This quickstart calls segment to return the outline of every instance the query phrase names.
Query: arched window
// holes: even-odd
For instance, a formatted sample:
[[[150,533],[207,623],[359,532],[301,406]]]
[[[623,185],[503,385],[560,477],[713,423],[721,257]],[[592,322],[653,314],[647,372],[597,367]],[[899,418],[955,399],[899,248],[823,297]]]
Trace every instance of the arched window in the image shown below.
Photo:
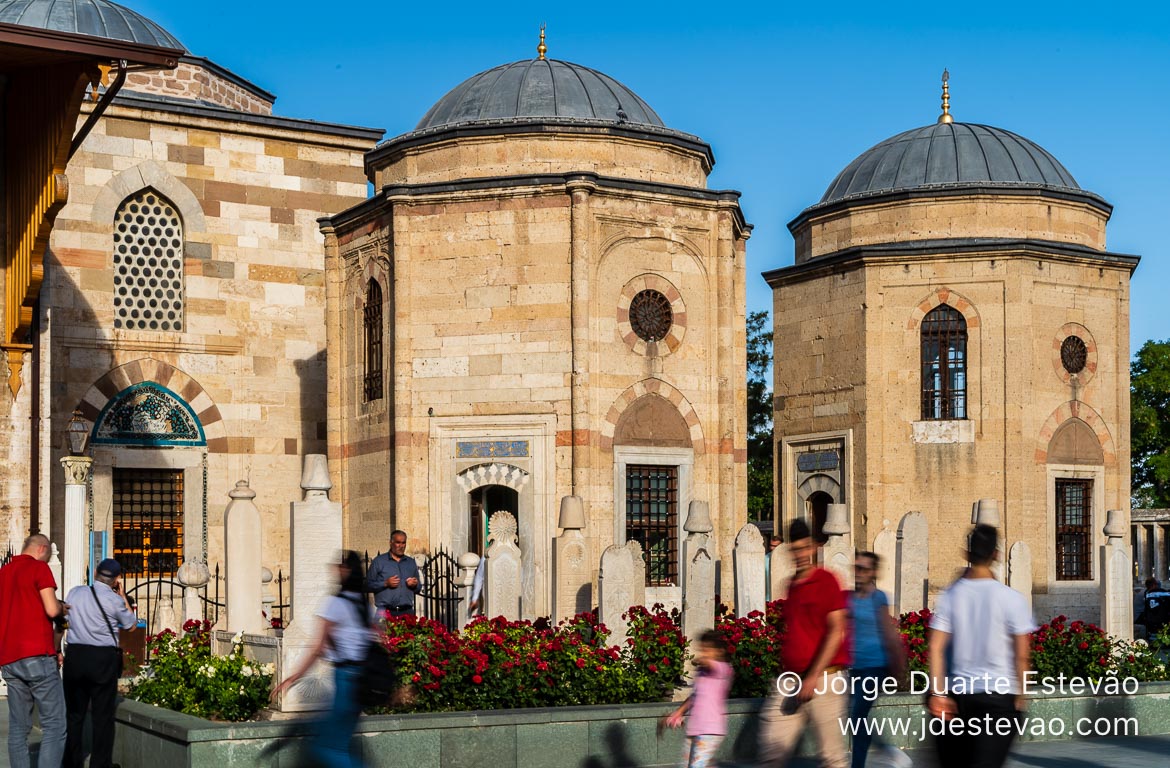
[[[368,284],[364,314],[365,354],[364,396],[366,402],[383,399],[383,300],[381,287],[376,280],[371,279]]]
[[[114,327],[138,330],[167,331],[181,331],[183,326],[184,288],[183,259],[183,227],[175,206],[149,187],[125,199],[114,216]]]
[[[963,315],[949,305],[941,304],[926,315],[921,324],[921,362],[922,420],[955,420],[967,418],[966,381],[967,326]]]

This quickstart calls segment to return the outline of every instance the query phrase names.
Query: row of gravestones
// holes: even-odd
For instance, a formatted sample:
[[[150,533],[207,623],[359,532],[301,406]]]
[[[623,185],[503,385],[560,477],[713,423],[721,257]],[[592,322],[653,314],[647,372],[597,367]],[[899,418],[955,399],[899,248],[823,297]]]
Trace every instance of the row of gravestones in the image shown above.
[[[884,529],[875,537],[874,550],[884,564],[877,586],[892,597],[893,608],[901,614],[926,608],[929,594],[929,531],[926,517],[918,511],[904,514],[895,530]],[[717,565],[708,504],[692,500],[684,526],[686,535],[681,547],[682,630],[691,639],[714,624]],[[748,523],[738,533],[733,550],[735,615],[764,612],[767,600],[782,597],[794,569],[785,544],[767,553],[759,528]],[[592,565],[582,530],[585,526],[584,508],[578,496],[563,497],[559,525],[563,532],[555,541],[553,567],[555,620],[561,620],[591,609]],[[611,632],[611,644],[625,644],[627,623],[623,615],[631,606],[646,604],[645,561],[638,541],[607,547],[601,555],[597,599],[600,620]],[[486,554],[485,609],[488,615],[520,619],[520,551],[516,543],[516,520],[503,511],[491,517],[490,546]],[[1110,512],[1107,526],[1102,589],[1105,630],[1126,637],[1132,629],[1129,616],[1129,553],[1117,531],[1125,531],[1120,512]],[[851,590],[855,550],[845,505],[830,505],[824,529],[827,539],[822,548],[822,562]],[[1018,540],[1008,548],[1006,575],[997,562],[996,575],[1032,602],[1033,558],[1027,543]],[[973,503],[972,522],[1000,526],[998,503],[992,498]]]

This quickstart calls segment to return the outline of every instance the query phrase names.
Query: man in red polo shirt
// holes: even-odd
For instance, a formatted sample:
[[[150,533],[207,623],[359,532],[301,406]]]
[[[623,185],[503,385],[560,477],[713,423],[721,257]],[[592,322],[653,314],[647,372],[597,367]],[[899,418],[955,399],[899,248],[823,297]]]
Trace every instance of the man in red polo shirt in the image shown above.
[[[787,764],[805,730],[810,727],[816,739],[820,765],[826,768],[846,768],[848,761],[841,724],[846,716],[847,696],[844,676],[848,658],[845,640],[847,598],[835,576],[825,569],[815,566],[817,547],[805,522],[797,519],[790,526],[789,545],[796,570],[783,606],[785,631],[781,644],[781,676],[761,709],[760,746],[761,765],[779,767]]]
[[[0,672],[8,687],[9,726],[8,745],[11,768],[28,768],[30,761],[28,741],[34,706],[38,710],[42,732],[38,765],[53,768],[61,764],[66,732],[66,714],[62,683],[58,670],[57,651],[52,620],[64,614],[65,607],[57,600],[55,580],[47,564],[51,549],[49,538],[36,533],[26,539],[21,553],[0,570]]]

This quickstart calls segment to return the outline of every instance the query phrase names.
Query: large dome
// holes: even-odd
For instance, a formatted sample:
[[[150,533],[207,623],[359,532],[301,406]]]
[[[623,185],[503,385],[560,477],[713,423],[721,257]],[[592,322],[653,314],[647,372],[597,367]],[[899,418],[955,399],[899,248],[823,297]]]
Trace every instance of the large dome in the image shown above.
[[[456,125],[505,121],[529,121],[543,119],[571,122],[577,121],[638,124],[664,128],[663,122],[649,105],[624,85],[603,73],[577,64],[552,59],[529,59],[499,66],[472,76],[443,96],[424,116],[417,126],[416,131]]]
[[[125,41],[145,45],[185,51],[184,46],[172,35],[153,21],[127,8],[105,0],[0,0],[0,22],[57,31]]]
[[[1074,178],[1051,154],[1030,140],[1006,130],[984,125],[954,122],[933,124],[896,135],[867,150],[846,167],[830,184],[821,201],[825,203],[882,193],[951,186],[1023,187],[1080,190]]]

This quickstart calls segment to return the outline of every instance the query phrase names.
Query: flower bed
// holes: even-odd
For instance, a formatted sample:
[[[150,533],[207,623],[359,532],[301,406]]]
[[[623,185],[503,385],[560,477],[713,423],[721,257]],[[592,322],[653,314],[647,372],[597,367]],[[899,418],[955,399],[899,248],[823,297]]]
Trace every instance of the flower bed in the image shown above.
[[[638,606],[630,609],[628,639],[624,648],[607,647],[608,629],[597,621],[596,613],[584,613],[553,627],[546,619],[533,622],[478,618],[457,634],[432,621],[408,615],[387,621],[385,643],[404,680],[414,687],[414,697],[396,711],[427,712],[646,702],[666,699],[681,679],[686,649],[677,614],[667,614],[658,604],[649,610]]]
[[[211,622],[190,620],[183,625],[181,635],[168,629],[147,639],[147,661],[142,664],[128,691],[129,697],[150,704],[209,719],[232,721],[242,721],[252,719],[268,702],[273,672],[272,664],[259,665],[244,658],[240,634],[233,638],[233,651],[225,656],[217,656],[211,653]]]
[[[584,613],[554,626],[546,618],[534,622],[479,618],[455,634],[436,622],[411,616],[392,619],[385,626],[384,642],[405,683],[414,691],[395,712],[437,712],[638,703],[664,701],[682,681],[688,652],[677,611],[668,613],[658,604],[650,609],[635,607],[628,612],[628,639],[622,647],[609,647],[609,630],[597,621],[596,613]],[[252,718],[267,703],[272,667],[245,660],[238,635],[228,656],[213,656],[207,622],[185,623],[182,634],[166,631],[148,640],[148,663],[132,684],[129,695],[141,701],[206,718],[235,721]],[[1100,679],[1109,674],[1145,682],[1169,679],[1170,626],[1148,643],[1111,638],[1095,625],[1059,616],[1039,627],[1032,640],[1033,664],[1038,677]],[[730,695],[735,699],[766,696],[778,672],[783,622],[782,601],[773,601],[761,612],[737,619],[723,610],[715,618],[715,629],[723,635],[735,675]],[[902,615],[898,622],[911,671],[927,671],[929,609]]]

